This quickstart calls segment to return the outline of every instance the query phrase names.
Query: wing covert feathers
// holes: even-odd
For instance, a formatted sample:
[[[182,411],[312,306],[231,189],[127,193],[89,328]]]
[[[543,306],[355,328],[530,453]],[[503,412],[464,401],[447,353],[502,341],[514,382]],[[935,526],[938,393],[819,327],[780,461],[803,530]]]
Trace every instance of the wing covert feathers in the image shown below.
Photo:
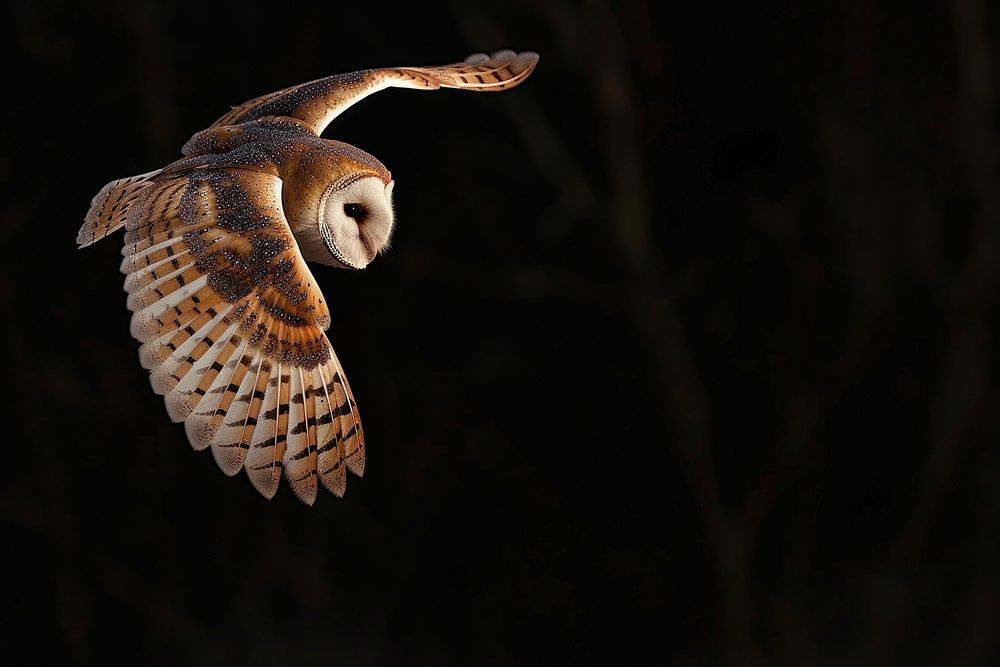
[[[143,183],[140,195],[130,202],[122,264],[128,308],[133,311],[131,333],[142,344],[138,354],[155,392],[163,396],[170,419],[182,423],[194,449],[210,448],[220,468],[229,476],[245,469],[254,487],[265,497],[273,497],[284,474],[297,498],[312,505],[321,484],[340,497],[346,486],[345,470],[363,473],[364,443],[357,409],[342,369],[324,332],[330,321],[327,305],[300,253],[281,210],[281,180],[268,174],[238,169],[215,169],[173,174]]]
[[[334,118],[355,103],[375,92],[391,87],[431,90],[450,88],[488,92],[507,90],[524,81],[536,67],[539,57],[537,53],[526,51],[518,53],[510,50],[499,50],[490,55],[479,53],[471,55],[461,63],[432,67],[407,67],[374,69],[333,76],[306,83],[262,96],[234,108],[215,122],[212,127],[238,124],[266,117],[283,116],[304,121],[318,136]]]

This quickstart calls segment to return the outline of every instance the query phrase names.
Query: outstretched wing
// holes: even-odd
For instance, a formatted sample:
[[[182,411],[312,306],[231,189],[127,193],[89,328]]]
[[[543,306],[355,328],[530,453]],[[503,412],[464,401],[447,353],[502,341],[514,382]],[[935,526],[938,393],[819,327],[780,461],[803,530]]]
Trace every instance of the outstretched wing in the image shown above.
[[[211,448],[220,468],[230,476],[245,468],[256,490],[268,497],[275,495],[283,469],[297,497],[312,505],[320,482],[338,497],[344,494],[347,469],[361,476],[364,466],[364,437],[353,396],[339,362],[324,332],[330,321],[327,305],[297,246],[281,207],[281,180],[270,174],[228,167],[160,175],[128,213],[122,264],[134,337],[141,342],[140,361],[149,372],[153,389],[164,398],[172,420],[182,422],[194,449]]]
[[[328,77],[265,95],[236,107],[214,123],[212,127],[248,122],[266,116],[288,116],[304,121],[319,136],[332,120],[350,106],[371,94],[389,87],[396,87],[434,90],[442,87],[480,91],[501,91],[516,86],[529,76],[538,62],[538,54],[526,51],[519,53],[509,50],[501,50],[489,55],[482,53],[470,55],[464,62],[435,67],[388,68],[368,70]]]

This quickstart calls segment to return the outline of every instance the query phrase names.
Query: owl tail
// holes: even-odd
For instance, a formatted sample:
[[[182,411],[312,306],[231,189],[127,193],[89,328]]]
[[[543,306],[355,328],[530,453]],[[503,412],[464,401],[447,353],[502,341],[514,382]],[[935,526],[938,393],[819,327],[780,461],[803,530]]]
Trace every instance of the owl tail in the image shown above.
[[[80,229],[76,240],[79,248],[84,248],[101,239],[125,225],[131,205],[137,202],[161,170],[113,181],[104,186],[92,200],[83,225]]]

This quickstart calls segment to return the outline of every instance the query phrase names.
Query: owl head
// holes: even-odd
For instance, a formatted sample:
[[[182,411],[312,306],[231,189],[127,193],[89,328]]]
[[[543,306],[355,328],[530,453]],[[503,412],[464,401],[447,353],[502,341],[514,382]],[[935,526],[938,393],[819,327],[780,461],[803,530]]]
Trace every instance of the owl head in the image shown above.
[[[388,247],[394,224],[394,215],[392,201],[393,181],[380,175],[361,173],[347,175],[331,183],[320,197],[318,218],[316,222],[318,234],[331,259],[346,268],[357,269],[365,268],[379,253]]]
[[[300,156],[296,164],[285,172],[283,201],[293,232],[306,259],[340,268],[363,269],[381,252],[387,249],[394,226],[394,215],[392,197],[394,182],[389,171],[374,157],[355,147],[341,142],[316,138],[303,140],[307,144],[295,152]]]

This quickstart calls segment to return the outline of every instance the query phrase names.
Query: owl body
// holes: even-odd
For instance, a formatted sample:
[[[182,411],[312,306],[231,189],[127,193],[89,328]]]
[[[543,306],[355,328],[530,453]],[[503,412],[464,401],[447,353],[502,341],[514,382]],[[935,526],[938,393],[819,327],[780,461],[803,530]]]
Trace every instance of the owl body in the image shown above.
[[[183,424],[194,449],[210,448],[226,475],[245,470],[256,490],[270,499],[284,476],[299,499],[311,505],[320,486],[339,496],[345,492],[347,470],[360,476],[364,470],[364,431],[346,375],[325,333],[330,324],[329,307],[305,261],[349,269],[364,269],[388,244],[394,226],[391,174],[377,159],[352,145],[321,138],[322,129],[340,112],[363,97],[387,87],[434,89],[441,87],[491,91],[508,89],[524,80],[536,66],[537,54],[502,51],[442,67],[380,69],[330,77],[262,96],[233,109],[207,129],[195,134],[182,148],[183,158],[159,170],[109,183],[95,196],[77,239],[83,248],[124,226],[123,265],[132,335],[140,342],[139,357],[155,392],[164,396],[169,417]]]
[[[364,268],[388,242],[392,229],[392,176],[382,163],[368,153],[349,144],[319,137],[293,118],[269,118],[199,132],[184,146],[188,156],[164,169],[166,175],[205,169],[241,169],[266,173],[281,178],[284,214],[304,259],[341,268]],[[345,237],[339,245],[327,246],[320,233],[331,195],[342,193],[347,186],[359,182],[352,190],[363,209],[365,220],[356,220],[358,228],[357,241]]]

